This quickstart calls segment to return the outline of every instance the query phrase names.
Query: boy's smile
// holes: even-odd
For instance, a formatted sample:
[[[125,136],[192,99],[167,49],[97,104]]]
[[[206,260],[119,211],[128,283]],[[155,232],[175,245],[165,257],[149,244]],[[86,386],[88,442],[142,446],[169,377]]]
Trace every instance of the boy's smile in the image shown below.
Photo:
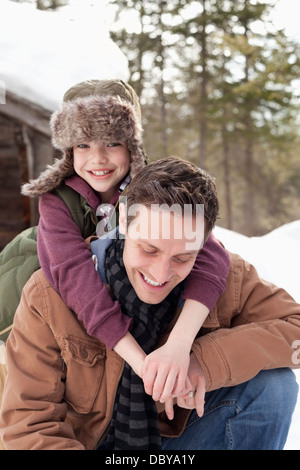
[[[129,171],[130,163],[130,156],[126,142],[120,143],[104,144],[100,144],[96,142],[90,142],[87,144],[81,144],[73,148],[74,162],[74,168],[76,173],[82,178],[96,191],[101,194],[102,202],[109,202],[119,184]]]
[[[106,169],[108,170],[92,170],[88,172],[90,173],[96,177],[104,177],[112,173],[113,171],[114,170],[110,170]]]

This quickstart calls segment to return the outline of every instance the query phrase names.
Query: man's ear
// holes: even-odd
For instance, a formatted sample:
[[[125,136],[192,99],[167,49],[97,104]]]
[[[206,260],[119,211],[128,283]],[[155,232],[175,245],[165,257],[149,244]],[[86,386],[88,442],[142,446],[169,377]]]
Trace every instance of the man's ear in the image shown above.
[[[126,206],[124,203],[120,202],[119,207],[119,232],[123,235],[127,234],[126,233],[127,225],[127,219]]]

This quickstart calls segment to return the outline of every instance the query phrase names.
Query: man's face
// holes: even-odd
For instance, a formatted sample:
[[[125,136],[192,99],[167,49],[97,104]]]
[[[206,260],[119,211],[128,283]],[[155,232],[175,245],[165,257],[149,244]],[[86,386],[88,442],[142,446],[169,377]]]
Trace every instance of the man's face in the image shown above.
[[[199,228],[196,223],[195,217],[191,215],[181,215],[163,211],[159,213],[143,206],[139,214],[129,225],[125,238],[123,258],[128,277],[138,296],[144,302],[150,304],[160,303],[174,288],[178,284],[188,276],[194,264],[197,255],[203,244],[203,236],[199,237],[199,232],[195,235],[195,228]],[[125,234],[125,227],[123,213],[124,206],[120,206],[120,232]]]

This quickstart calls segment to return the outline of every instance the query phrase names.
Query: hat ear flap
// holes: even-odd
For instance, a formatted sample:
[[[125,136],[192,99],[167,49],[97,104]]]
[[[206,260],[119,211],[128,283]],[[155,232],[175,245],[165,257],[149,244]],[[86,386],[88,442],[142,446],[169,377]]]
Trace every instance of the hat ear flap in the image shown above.
[[[22,186],[21,191],[22,195],[31,197],[40,195],[46,192],[52,191],[52,190],[60,185],[65,178],[74,174],[73,159],[73,149],[69,149],[64,152],[64,157],[61,159],[56,159],[54,165],[48,166],[46,170],[40,174],[38,178],[27,183]]]
[[[143,146],[138,145],[133,149],[131,151],[131,155],[130,174],[131,178],[132,178],[140,172],[143,167],[147,164],[147,156],[144,151],[142,147]]]

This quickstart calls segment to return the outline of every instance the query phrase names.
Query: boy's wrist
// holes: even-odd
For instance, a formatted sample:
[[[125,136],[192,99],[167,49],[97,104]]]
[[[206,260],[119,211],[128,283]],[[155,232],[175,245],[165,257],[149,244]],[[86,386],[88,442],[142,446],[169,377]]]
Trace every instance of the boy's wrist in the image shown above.
[[[145,353],[132,336],[128,331],[125,336],[119,340],[119,342],[115,345],[114,350],[116,352],[130,365],[139,376],[141,376],[141,371],[144,359],[145,359],[146,355]]]
[[[167,341],[168,344],[173,347],[177,347],[180,346],[180,350],[182,351],[183,349],[190,350],[194,339],[193,337],[183,332],[178,332],[174,330],[172,330]]]

